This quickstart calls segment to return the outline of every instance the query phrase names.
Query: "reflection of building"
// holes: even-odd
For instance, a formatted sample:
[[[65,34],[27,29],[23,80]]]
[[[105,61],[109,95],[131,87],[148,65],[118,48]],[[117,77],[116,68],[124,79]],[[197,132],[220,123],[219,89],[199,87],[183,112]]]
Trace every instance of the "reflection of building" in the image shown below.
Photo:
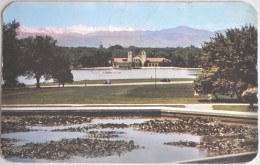
[[[146,53],[145,51],[141,51],[141,54],[138,55],[134,57],[133,58],[132,53],[130,50],[128,53],[128,58],[115,58],[112,60],[112,64],[113,68],[124,69],[130,69],[133,67],[156,67],[165,66],[169,66],[171,62],[169,59],[163,58],[148,58],[146,57]]]

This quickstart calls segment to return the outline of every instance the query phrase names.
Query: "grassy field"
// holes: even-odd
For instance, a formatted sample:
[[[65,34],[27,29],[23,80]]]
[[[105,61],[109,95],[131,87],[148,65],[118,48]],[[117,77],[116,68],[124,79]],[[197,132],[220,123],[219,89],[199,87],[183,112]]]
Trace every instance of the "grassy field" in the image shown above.
[[[154,85],[136,86],[106,86],[94,87],[54,88],[42,88],[38,89],[32,88],[10,89],[3,89],[2,96],[2,104],[74,104],[72,103],[79,104],[174,104],[197,103],[207,103],[207,96],[203,95],[198,96],[194,97],[194,92],[191,84],[169,84],[167,85],[163,85],[157,86],[157,89],[155,89]]]
[[[155,81],[154,79],[114,79],[116,80],[111,80],[112,83],[130,83],[147,82],[155,82]],[[76,81],[70,84],[73,84],[71,85],[80,84],[102,84],[104,80],[84,80],[80,81]],[[179,79],[175,78],[177,79],[169,79],[173,82],[180,81],[192,81],[195,79]],[[58,83],[42,83],[39,85],[43,86],[44,84],[44,86],[57,85],[58,87]],[[156,81],[159,82],[160,82],[160,79],[157,79]],[[36,86],[34,85],[28,85],[31,86]],[[65,86],[67,85],[69,84],[65,84]]]
[[[241,106],[243,105],[239,106],[236,105],[232,106],[218,105],[213,105],[213,109],[216,110],[224,110],[233,111],[237,111],[248,112],[249,110],[249,106]],[[255,109],[257,109],[257,106],[255,106]]]

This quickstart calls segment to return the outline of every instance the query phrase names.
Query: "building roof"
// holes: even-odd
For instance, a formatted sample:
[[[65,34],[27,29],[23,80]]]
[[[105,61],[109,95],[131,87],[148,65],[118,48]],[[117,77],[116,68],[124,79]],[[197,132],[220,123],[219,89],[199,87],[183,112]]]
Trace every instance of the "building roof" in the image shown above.
[[[116,63],[131,63],[133,62],[129,62],[128,59],[129,58],[113,58],[113,62]]]
[[[166,58],[165,59],[166,62],[170,62],[172,61]]]
[[[153,63],[159,63],[164,61],[167,62],[171,62],[171,60],[164,58],[146,58],[146,61]],[[129,62],[128,59],[129,58],[113,58],[113,62],[116,63],[131,63],[133,62]],[[138,57],[142,58],[142,56],[141,55],[138,55],[134,57]]]
[[[147,58],[147,61],[154,63],[165,61],[168,62],[172,62],[168,59],[164,58]]]

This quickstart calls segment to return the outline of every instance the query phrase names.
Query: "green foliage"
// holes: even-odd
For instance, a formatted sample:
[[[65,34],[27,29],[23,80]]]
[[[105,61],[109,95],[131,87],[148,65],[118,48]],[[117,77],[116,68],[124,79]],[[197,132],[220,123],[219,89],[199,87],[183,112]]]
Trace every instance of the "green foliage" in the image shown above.
[[[126,59],[127,55],[127,54],[129,50],[128,50],[124,48],[125,49],[117,49],[111,50],[111,56],[114,58],[121,58],[125,57]],[[134,52],[133,53],[134,55]]]
[[[245,102],[246,102],[250,103],[250,107],[253,108],[254,108],[253,104],[256,103],[257,103],[258,99],[257,96],[258,92],[258,88],[254,87],[256,88],[249,88],[243,91],[242,95],[240,96],[242,96],[242,100]]]
[[[220,110],[233,111],[244,112],[248,111],[248,106],[242,105],[227,105],[229,106],[221,105],[214,105],[212,106],[214,110]]]
[[[56,103],[65,104],[112,104],[156,104],[154,103],[163,104],[171,104],[178,103],[176,104],[187,103],[200,103],[199,100],[203,99],[207,99],[207,97],[202,95],[198,97],[194,97],[192,88],[191,84],[171,84],[167,85],[162,85],[155,89],[154,85],[136,86],[101,86],[95,87],[63,88],[50,88],[32,89],[34,88],[26,89],[5,89],[3,92],[3,104],[58,104]]]
[[[255,27],[251,26],[245,26],[240,29],[236,28],[227,30],[225,35],[218,33],[217,32],[215,38],[212,38],[210,42],[206,42],[203,46],[203,51],[201,54],[201,64],[203,68],[202,73],[197,78],[194,82],[194,88],[197,92],[201,93],[224,94],[232,97],[236,94],[240,98],[243,91],[249,87],[250,85],[257,86],[257,71],[256,67],[257,63],[257,31]]]
[[[53,40],[53,38],[48,36],[38,36],[34,37],[29,37],[25,39],[21,40],[21,43],[24,48],[21,52],[22,52],[26,71],[24,75],[28,77],[29,78],[35,78],[37,82],[37,86],[35,87],[39,88],[40,86],[40,78],[43,77],[47,80],[51,78],[53,78],[59,82],[63,84],[68,82],[69,83],[73,82],[73,77],[70,71],[70,59],[68,55],[66,54],[62,54],[61,49],[56,46],[56,40]]]
[[[55,81],[60,82],[58,83],[63,85],[64,88],[64,84],[67,83],[72,83],[73,81],[73,76],[71,72],[71,70],[67,69],[63,69],[65,70],[60,70],[56,72],[53,76]]]
[[[80,47],[75,48],[71,47],[70,48],[66,47],[61,47],[61,53],[68,56],[70,60],[70,63],[73,68],[76,69],[83,67],[100,67],[109,66],[109,64],[108,62],[111,58],[111,51],[107,49],[103,48],[102,49],[98,48]]]
[[[52,65],[52,72],[51,74],[54,81],[58,82],[64,86],[65,83],[72,83],[73,81],[73,76],[70,69],[70,60],[68,55],[59,54],[59,55],[54,56],[54,61],[56,61],[54,65]]]
[[[134,56],[139,55],[142,50],[146,50],[147,57],[163,57],[171,60],[172,62],[169,66],[184,67],[188,67],[195,68],[199,66],[199,62],[198,58],[202,49],[192,46],[184,48],[179,47],[177,48],[141,48],[133,46],[127,47],[129,48],[124,48],[120,45],[114,45],[107,48],[98,49],[100,48],[78,47],[77,48],[71,47],[61,47],[62,54],[66,54],[70,57],[70,61],[73,68],[88,67],[97,67],[110,66],[108,62],[112,58],[120,58],[127,57],[128,51],[132,51]]]
[[[53,40],[53,38],[48,36],[38,36],[34,37],[30,37],[23,40],[22,39],[23,46],[27,48],[23,50],[25,62],[26,68],[27,66],[25,75],[29,78],[36,78],[37,84],[37,88],[41,87],[40,86],[39,81],[40,83],[40,78],[43,76],[46,80],[50,79],[55,68],[55,66],[59,61],[56,60],[55,56],[57,56],[58,52],[58,50],[56,46],[56,40]]]
[[[6,24],[3,25],[3,79],[6,83],[4,85],[9,87],[18,85],[17,78],[19,75],[23,74],[25,70],[24,69],[22,56],[20,53],[20,49],[22,49],[22,48],[18,39],[16,38],[17,34],[16,30],[20,27],[19,23],[14,20],[10,23]]]
[[[124,48],[120,45],[113,45],[115,46],[111,46],[107,49],[112,50],[122,49]]]

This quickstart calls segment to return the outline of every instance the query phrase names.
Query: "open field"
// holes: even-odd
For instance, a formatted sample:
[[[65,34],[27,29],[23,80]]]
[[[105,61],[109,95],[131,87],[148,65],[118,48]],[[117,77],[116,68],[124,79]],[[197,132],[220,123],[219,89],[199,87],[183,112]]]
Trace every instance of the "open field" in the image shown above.
[[[249,106],[244,106],[240,105],[242,106],[235,105],[231,106],[221,105],[214,105],[212,106],[214,110],[222,110],[235,111],[248,112],[249,110],[249,108],[248,110]],[[257,110],[257,106],[255,106],[255,110]]]
[[[114,79],[110,81],[113,83],[132,83],[151,82],[155,82],[155,80],[153,79]],[[72,83],[66,83],[65,86],[67,85],[71,85],[86,84],[102,84],[104,80],[84,80],[80,81],[76,81]],[[194,79],[177,78],[173,79],[169,79],[172,81],[170,82],[185,81],[193,81]],[[40,83],[40,85],[49,86],[57,85],[57,86],[60,84],[56,83]],[[157,79],[156,82],[160,82],[160,79]],[[27,85],[30,86],[36,86],[34,85]]]
[[[194,97],[194,92],[192,88],[192,84],[171,84],[159,86],[155,89],[154,85],[138,86],[105,86],[95,87],[67,88],[43,88],[37,89],[33,88],[9,89],[3,89],[2,96],[2,104],[108,104],[106,103],[115,104],[169,104],[204,103],[208,103],[208,98],[206,95],[202,95]],[[220,97],[224,103],[227,99],[230,103],[237,99],[229,99],[229,97]]]

